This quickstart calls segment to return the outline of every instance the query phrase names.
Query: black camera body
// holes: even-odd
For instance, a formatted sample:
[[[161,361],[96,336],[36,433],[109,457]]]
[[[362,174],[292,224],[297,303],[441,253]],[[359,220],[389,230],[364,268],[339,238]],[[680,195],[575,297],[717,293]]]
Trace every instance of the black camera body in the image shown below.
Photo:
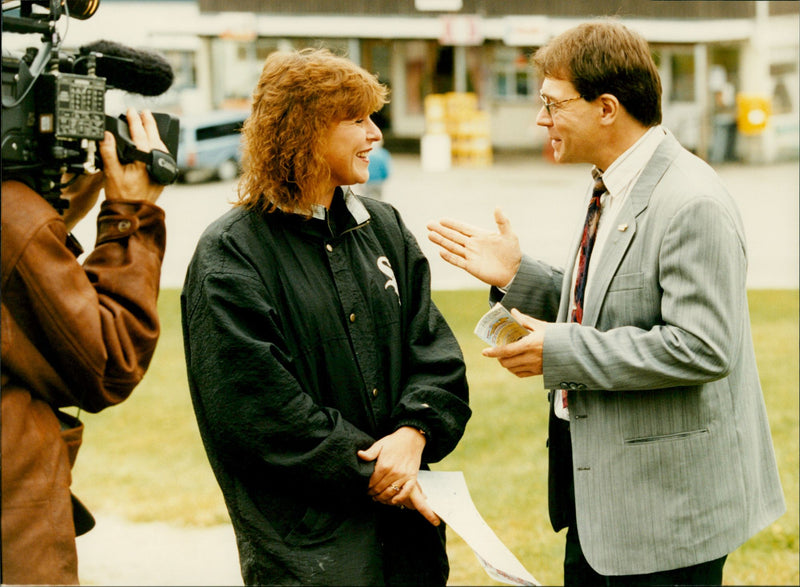
[[[80,18],[89,18],[98,6],[100,0],[20,0],[18,16],[7,16],[3,8],[3,30],[18,33],[41,33],[41,46],[28,48],[20,58],[4,54],[2,58],[2,141],[0,145],[4,179],[17,179],[27,184],[58,208],[63,208],[65,201],[60,198],[63,174],[93,173],[103,165],[96,146],[107,130],[115,135],[120,162],[124,164],[137,160],[146,161],[152,180],[165,185],[173,182],[177,176],[176,162],[179,128],[178,117],[163,113],[154,113],[161,137],[169,152],[139,152],[130,137],[125,116],[113,117],[105,114],[105,97],[108,86],[106,78],[97,74],[97,61],[102,54],[90,51],[71,53],[60,50],[60,41],[54,26],[63,13]],[[48,5],[46,11],[34,11],[40,2]]]

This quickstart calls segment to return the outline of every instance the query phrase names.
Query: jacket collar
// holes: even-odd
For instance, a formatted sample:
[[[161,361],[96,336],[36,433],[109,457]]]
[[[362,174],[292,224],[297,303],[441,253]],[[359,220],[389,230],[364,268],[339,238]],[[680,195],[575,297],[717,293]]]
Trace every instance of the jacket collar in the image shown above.
[[[342,188],[337,186],[329,208],[316,204],[312,205],[312,214],[310,218],[287,212],[282,212],[287,220],[296,225],[302,232],[324,238],[338,237],[349,231],[359,228],[369,222],[371,217],[367,209],[357,196],[348,187]]]
[[[345,191],[340,187],[336,187],[331,206],[332,210],[336,204],[337,200],[343,198],[345,207],[358,225],[362,224],[370,219],[369,213],[363,204],[348,186]],[[317,204],[312,204],[312,216],[317,219],[326,220],[330,214],[328,209],[321,205]]]

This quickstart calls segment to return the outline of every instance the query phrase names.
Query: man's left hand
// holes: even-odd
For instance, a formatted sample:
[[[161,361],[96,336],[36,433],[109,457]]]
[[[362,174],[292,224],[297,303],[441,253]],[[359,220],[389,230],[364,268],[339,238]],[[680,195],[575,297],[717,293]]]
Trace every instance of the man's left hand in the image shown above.
[[[491,347],[483,350],[482,355],[491,358],[497,358],[501,366],[505,368],[518,377],[529,377],[543,374],[543,362],[542,357],[545,331],[548,323],[519,312],[515,307],[511,312],[515,319],[531,332],[526,336],[512,343],[495,347]]]

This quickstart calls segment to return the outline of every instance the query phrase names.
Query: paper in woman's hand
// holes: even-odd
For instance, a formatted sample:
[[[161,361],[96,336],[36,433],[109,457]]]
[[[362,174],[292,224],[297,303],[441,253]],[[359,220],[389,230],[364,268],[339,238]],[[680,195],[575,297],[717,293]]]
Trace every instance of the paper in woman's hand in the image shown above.
[[[488,575],[497,581],[511,585],[528,586],[541,585],[500,540],[483,519],[472,501],[462,471],[429,471],[421,470],[418,475],[419,484],[431,507],[440,518],[467,543]]]

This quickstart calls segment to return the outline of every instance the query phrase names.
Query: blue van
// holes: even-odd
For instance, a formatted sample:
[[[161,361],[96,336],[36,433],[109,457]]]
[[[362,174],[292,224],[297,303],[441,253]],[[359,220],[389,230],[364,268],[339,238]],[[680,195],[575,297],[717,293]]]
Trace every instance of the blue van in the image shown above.
[[[226,181],[236,178],[241,170],[241,127],[251,112],[245,110],[221,110],[198,114],[192,114],[180,117],[180,135],[177,161],[180,180],[187,182],[215,178]]]

